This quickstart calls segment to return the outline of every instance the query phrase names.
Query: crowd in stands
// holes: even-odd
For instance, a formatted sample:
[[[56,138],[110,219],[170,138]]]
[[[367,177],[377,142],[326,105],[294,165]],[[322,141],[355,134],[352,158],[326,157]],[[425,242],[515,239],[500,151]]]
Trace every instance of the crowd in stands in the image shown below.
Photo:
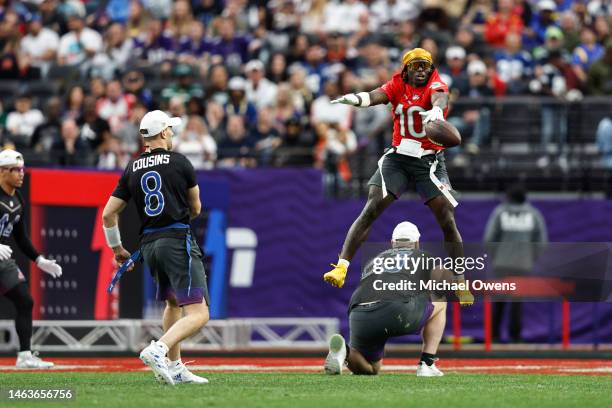
[[[349,180],[352,174],[345,159],[360,148],[377,153],[389,142],[391,118],[387,106],[359,110],[329,102],[347,92],[375,89],[391,78],[406,50],[419,46],[431,51],[444,80],[449,84],[453,100],[514,95],[541,95],[575,102],[588,95],[612,95],[612,3],[604,0],[336,0],[114,0],[102,1],[54,0],[0,1],[0,83],[8,84],[0,90],[0,130],[3,144],[34,151],[51,164],[119,168],[142,150],[137,125],[146,111],[159,108],[183,119],[183,125],[175,131],[174,149],[188,156],[196,168],[207,169],[217,166],[318,166]],[[475,155],[490,133],[488,108],[468,105],[451,111],[449,118],[462,132],[467,142],[464,148]],[[563,115],[553,106],[543,110],[543,144],[563,131]],[[610,126],[603,124],[603,141],[611,146]]]

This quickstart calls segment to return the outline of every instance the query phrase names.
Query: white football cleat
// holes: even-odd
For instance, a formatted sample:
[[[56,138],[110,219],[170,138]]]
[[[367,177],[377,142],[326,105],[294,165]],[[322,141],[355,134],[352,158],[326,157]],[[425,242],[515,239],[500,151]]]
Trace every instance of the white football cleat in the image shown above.
[[[140,358],[143,362],[145,364],[151,368],[156,375],[156,379],[160,377],[166,383],[170,385],[175,385],[169,369],[167,359],[165,355],[165,351],[153,340],[150,345],[143,349],[140,354]]]
[[[209,383],[208,379],[196,375],[189,371],[183,362],[179,360],[179,361],[170,367],[170,372],[175,383],[176,384],[183,384],[190,383],[205,384]]]
[[[418,364],[416,374],[419,377],[439,377],[444,376],[444,373],[439,370],[434,363],[430,366],[429,366],[424,362],[422,361]]]
[[[38,352],[24,351],[18,353],[16,364],[16,367],[22,369],[45,369],[53,367],[55,363],[44,361],[38,357]]]
[[[329,343],[329,352],[326,358],[324,368],[326,374],[333,375],[338,375],[342,374],[342,370],[346,357],[346,347],[344,338],[339,334],[335,334],[330,337]]]

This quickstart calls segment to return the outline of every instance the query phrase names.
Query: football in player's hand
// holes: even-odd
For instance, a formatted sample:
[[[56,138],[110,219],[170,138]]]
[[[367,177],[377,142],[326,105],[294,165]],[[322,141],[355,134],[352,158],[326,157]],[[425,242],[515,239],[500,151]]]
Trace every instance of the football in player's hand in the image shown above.
[[[427,123],[425,126],[425,133],[429,140],[438,145],[445,147],[453,147],[461,144],[461,136],[456,127],[447,121],[437,120]]]

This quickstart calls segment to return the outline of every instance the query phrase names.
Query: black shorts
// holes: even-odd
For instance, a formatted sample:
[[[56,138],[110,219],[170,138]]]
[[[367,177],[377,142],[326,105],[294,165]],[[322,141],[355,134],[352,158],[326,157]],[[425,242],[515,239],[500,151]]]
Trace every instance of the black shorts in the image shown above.
[[[0,296],[12,289],[18,284],[27,280],[13,259],[9,259],[4,261],[0,261]]]
[[[207,304],[210,304],[204,267],[202,259],[203,255],[195,239],[192,236],[191,245],[191,267],[189,267],[189,258],[187,254],[186,240],[178,238],[160,238],[143,244],[141,251],[144,260],[149,267],[153,276],[157,283],[157,293],[156,298],[161,301],[173,299],[181,306],[198,303],[205,299]]]
[[[428,297],[415,297],[406,302],[401,301],[381,302],[370,305],[357,305],[350,312],[349,317],[350,339],[350,347],[360,352],[368,362],[375,362],[381,360],[384,355],[384,348],[387,341],[390,337],[394,337],[419,333],[433,312],[433,305]]]
[[[453,193],[445,164],[444,152],[441,152],[436,155],[432,154],[417,158],[395,153],[391,153],[385,156],[382,167],[386,189],[390,193],[397,198],[410,187],[415,184],[416,190],[425,203],[443,193],[430,178],[430,169],[437,157],[438,162],[434,174],[447,189]],[[382,187],[382,182],[379,168],[378,168],[367,184]]]

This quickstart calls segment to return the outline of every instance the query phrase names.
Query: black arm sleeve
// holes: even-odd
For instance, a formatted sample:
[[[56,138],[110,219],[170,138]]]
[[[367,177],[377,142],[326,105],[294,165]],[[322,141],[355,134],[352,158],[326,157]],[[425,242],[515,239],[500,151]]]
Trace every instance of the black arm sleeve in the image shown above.
[[[38,252],[34,247],[26,230],[23,213],[22,216],[19,221],[19,222],[15,224],[13,231],[13,236],[16,243],[21,250],[27,257],[33,261],[37,261],[36,260],[40,254]]]

